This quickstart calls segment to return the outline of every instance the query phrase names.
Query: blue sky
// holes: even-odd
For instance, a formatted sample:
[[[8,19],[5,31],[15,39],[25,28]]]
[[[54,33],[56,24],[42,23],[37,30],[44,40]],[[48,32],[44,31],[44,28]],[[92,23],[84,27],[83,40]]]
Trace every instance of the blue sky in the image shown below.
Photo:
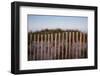
[[[59,28],[65,30],[70,29],[79,30],[85,32],[89,31],[88,30],[88,17],[73,16],[57,16],[43,15],[28,15],[28,31],[34,31],[32,32],[37,31],[44,29],[55,29]]]

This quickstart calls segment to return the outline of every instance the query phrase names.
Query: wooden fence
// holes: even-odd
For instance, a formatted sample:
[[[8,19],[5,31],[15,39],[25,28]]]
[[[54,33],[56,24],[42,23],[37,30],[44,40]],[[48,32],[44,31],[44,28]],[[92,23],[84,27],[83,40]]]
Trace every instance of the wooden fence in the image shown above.
[[[27,35],[29,35],[28,39],[29,37],[28,42],[28,60],[46,60],[61,59],[76,59],[83,58],[87,58],[87,34],[82,32],[58,32],[56,33],[31,33]]]

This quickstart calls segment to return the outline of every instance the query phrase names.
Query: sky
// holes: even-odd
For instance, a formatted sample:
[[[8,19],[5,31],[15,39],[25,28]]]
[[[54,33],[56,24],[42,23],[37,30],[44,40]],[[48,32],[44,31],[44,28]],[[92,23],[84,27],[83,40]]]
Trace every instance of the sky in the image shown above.
[[[36,32],[34,31],[39,31],[45,29],[58,29],[59,28],[63,30],[71,29],[75,30],[79,30],[83,32],[87,32],[88,30],[88,17],[73,16],[55,16],[51,15],[53,16],[47,15],[28,15],[27,19],[28,17],[27,22],[28,20],[28,32],[31,31]]]

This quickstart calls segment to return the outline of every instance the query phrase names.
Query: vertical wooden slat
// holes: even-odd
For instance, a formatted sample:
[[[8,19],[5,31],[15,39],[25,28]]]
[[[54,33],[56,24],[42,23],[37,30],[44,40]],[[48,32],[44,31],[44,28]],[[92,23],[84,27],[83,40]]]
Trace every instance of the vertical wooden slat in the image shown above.
[[[68,32],[66,32],[65,35],[66,36],[65,39],[66,40],[65,43],[65,49],[66,47],[65,51],[66,49],[65,53],[65,57],[67,60],[68,56],[67,58],[68,54],[67,56],[68,52]]]
[[[37,53],[37,59],[41,58],[38,56],[40,56],[39,53],[40,49],[39,51],[39,38],[40,34],[37,34],[37,38],[36,43],[37,46],[36,47],[37,51],[36,49]]]
[[[50,32],[50,59],[52,59],[52,36]]]
[[[72,58],[75,58],[75,32],[72,33],[73,37],[72,35],[73,38],[72,39]]]
[[[29,55],[30,59],[29,57],[30,61],[32,58],[32,43],[31,45],[32,41],[32,34],[30,34],[30,48]]]
[[[33,50],[34,48],[33,53],[33,57],[36,61],[36,46],[35,48],[36,42],[36,35],[34,33],[33,43],[34,41],[34,46]]]
[[[51,34],[49,34],[49,59],[51,59]]]
[[[72,57],[72,32],[70,32],[70,60]]]
[[[60,33],[58,33],[58,50],[57,55],[58,53],[57,57],[58,55],[57,59],[61,58],[60,57],[60,50],[61,52],[60,47]]]
[[[56,43],[57,39],[57,34],[55,33],[54,35],[55,37],[54,41],[55,39],[54,43],[55,47],[54,54],[55,54],[54,59],[56,58],[56,47],[57,43],[56,45],[57,41]]]
[[[64,55],[64,33],[62,33],[62,48],[61,52],[62,50],[62,54],[61,57],[62,55],[61,59],[63,59]]]
[[[80,57],[82,54],[82,33],[80,31],[80,44],[79,55]]]
[[[50,34],[48,34],[48,46],[47,55],[47,59],[49,59],[50,49],[50,44],[49,46],[50,42],[50,39],[49,41],[50,37]]]
[[[83,46],[85,46],[85,34],[83,34]],[[83,47],[82,52],[83,53],[82,57],[85,57],[85,52],[84,54],[85,50],[85,47]]]
[[[58,59],[58,33],[56,33],[57,35],[56,46],[56,59]]]
[[[53,57],[53,53],[52,55],[53,47],[53,34],[51,34],[51,60]]]
[[[42,56],[43,46],[43,35],[41,33],[41,49],[40,54],[40,58],[42,61],[42,57],[43,55]]]
[[[44,60],[44,52],[45,48],[44,50],[45,45],[44,38],[45,33],[43,33],[43,38],[42,49],[43,47],[42,54],[42,60]]]
[[[38,56],[37,49],[37,34],[35,34],[35,57],[37,61],[38,57],[37,54]]]
[[[69,53],[68,58],[72,57],[70,56],[71,54],[71,32],[69,32],[69,39],[68,44],[69,42],[69,48],[68,53],[69,51],[68,55]]]
[[[43,59],[47,58],[46,57],[46,53],[47,49],[46,50],[47,46],[47,34],[45,34],[44,42],[45,42],[44,52],[44,56]]]
[[[76,49],[76,58],[78,58],[78,48],[79,50],[78,43],[78,32],[76,32],[76,44],[77,42]]]

